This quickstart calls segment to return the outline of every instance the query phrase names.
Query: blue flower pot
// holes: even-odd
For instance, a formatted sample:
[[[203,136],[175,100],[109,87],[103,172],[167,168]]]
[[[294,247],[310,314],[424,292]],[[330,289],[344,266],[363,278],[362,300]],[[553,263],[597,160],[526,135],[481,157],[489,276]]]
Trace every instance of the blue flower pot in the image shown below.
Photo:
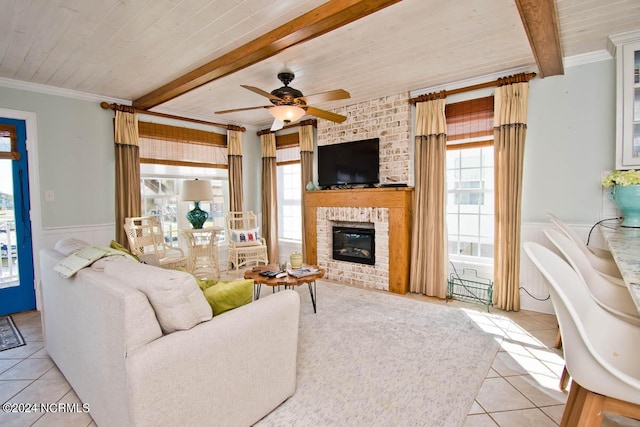
[[[622,213],[624,218],[621,225],[624,227],[629,227],[640,228],[640,185],[621,186],[615,185],[610,189],[609,199],[614,200]]]

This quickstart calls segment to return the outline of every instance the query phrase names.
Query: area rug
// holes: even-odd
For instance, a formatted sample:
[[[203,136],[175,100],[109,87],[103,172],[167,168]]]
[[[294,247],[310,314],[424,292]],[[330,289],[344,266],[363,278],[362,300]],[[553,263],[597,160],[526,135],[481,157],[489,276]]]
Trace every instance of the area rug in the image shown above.
[[[25,342],[21,334],[10,316],[0,316],[0,351],[2,351],[25,345]]]
[[[486,333],[482,325],[491,315],[419,301],[404,297],[320,281],[317,287],[317,315],[313,311],[307,287],[298,287],[301,303],[297,388],[295,394],[255,425],[261,426],[392,426],[462,426],[498,350],[502,335]]]

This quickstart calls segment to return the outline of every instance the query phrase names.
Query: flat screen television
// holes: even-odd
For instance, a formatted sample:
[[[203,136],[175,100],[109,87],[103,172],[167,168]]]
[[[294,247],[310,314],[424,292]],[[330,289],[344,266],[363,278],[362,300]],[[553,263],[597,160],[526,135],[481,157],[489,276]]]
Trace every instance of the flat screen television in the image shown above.
[[[379,138],[370,139],[322,146],[318,146],[318,184],[323,187],[335,185],[356,184],[375,184],[379,183]]]

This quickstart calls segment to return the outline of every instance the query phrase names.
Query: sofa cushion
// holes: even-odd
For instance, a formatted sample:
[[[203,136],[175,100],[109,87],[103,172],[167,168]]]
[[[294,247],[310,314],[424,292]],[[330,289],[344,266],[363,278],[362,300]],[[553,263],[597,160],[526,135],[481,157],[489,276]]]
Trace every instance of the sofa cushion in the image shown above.
[[[55,250],[65,256],[69,256],[77,252],[82,249],[83,249],[92,245],[87,242],[79,239],[73,238],[64,238],[57,241],[54,247]]]
[[[253,280],[238,280],[228,282],[220,281],[216,284],[205,289],[204,294],[212,309],[214,317],[225,312],[249,303],[253,301],[253,288],[254,284]]]
[[[202,322],[212,319],[212,310],[194,278],[190,274],[179,271],[162,269],[158,267],[132,262],[109,262],[104,264],[104,273],[121,281],[139,290],[146,295],[156,314],[159,324],[165,334],[180,330],[187,330]]]
[[[105,256],[97,260],[91,264],[90,268],[95,271],[102,272],[104,271],[106,265],[110,263],[121,262],[126,262],[130,263],[134,261],[121,255],[108,255],[110,256]]]

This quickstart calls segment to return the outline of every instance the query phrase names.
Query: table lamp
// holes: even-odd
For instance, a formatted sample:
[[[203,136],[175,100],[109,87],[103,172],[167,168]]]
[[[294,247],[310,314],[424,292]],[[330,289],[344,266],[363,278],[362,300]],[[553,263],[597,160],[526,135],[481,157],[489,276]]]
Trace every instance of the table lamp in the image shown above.
[[[208,180],[187,180],[183,181],[182,194],[182,201],[193,201],[195,206],[193,210],[189,211],[186,216],[188,220],[194,229],[201,229],[208,217],[208,213],[200,209],[199,205],[200,201],[208,201],[212,200],[213,196],[211,185]]]

